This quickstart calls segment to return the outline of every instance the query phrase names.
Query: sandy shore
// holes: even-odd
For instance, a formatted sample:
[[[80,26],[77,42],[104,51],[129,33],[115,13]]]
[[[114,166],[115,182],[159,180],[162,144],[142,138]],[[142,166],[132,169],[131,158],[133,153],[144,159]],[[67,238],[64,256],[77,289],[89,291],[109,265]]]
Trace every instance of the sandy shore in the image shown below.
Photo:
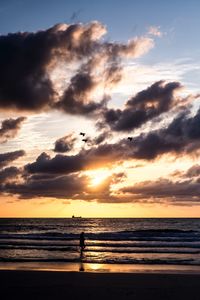
[[[200,275],[196,274],[164,274],[134,273],[103,273],[81,272],[63,272],[41,271],[22,271],[0,270],[1,295],[1,299],[49,299],[115,299],[136,299],[141,300],[146,299],[151,300],[166,300],[174,299],[200,300]]]

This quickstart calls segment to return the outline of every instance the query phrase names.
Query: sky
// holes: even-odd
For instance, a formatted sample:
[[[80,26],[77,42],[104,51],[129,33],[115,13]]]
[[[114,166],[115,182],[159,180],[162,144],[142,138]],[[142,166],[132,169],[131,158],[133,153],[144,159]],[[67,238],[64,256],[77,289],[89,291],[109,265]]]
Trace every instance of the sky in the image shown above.
[[[85,217],[200,217],[200,168],[199,159],[200,137],[200,112],[199,108],[200,90],[200,41],[198,30],[200,23],[200,1],[111,1],[61,1],[0,0],[0,195],[0,217],[69,217],[73,215]]]

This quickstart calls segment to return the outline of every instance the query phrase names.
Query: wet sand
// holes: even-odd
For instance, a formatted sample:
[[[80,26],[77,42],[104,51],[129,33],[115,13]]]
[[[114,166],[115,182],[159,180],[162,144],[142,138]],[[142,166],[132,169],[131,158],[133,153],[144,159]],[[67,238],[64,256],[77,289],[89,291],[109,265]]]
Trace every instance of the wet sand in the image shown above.
[[[1,299],[32,299],[36,300],[41,299],[104,299],[123,299],[136,299],[141,300],[145,299],[152,300],[178,299],[185,300],[200,300],[200,274],[181,274],[135,273],[103,273],[81,272],[36,271],[0,270],[1,295]]]

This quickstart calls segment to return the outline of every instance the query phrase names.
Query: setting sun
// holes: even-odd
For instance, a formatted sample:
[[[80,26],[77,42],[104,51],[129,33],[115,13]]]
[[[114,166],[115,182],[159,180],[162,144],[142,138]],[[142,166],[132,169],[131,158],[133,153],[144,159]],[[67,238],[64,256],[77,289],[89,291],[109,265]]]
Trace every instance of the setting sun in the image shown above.
[[[94,187],[100,185],[105,180],[109,177],[110,173],[110,171],[105,169],[101,170],[99,170],[90,172],[89,177],[90,175],[90,186]]]

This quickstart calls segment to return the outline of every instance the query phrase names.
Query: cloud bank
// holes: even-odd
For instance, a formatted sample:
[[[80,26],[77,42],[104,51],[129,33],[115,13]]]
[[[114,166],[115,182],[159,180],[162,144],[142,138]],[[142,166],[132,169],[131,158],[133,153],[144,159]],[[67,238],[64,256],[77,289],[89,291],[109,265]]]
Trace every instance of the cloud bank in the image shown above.
[[[180,82],[159,80],[125,100],[124,106],[118,108],[109,104],[110,98],[109,91],[116,87],[122,78],[122,71],[124,62],[133,60],[148,52],[154,45],[154,40],[148,36],[137,37],[125,43],[105,41],[106,27],[97,21],[86,24],[58,24],[48,29],[35,32],[12,33],[0,37],[0,47],[1,51],[0,60],[0,110],[8,112],[14,110],[25,113],[37,113],[58,110],[65,114],[76,116],[78,121],[80,116],[91,119],[100,131],[94,138],[86,136],[84,147],[76,149],[77,138],[73,134],[69,133],[55,141],[54,149],[47,149],[31,161],[19,167],[11,166],[15,160],[25,155],[24,150],[19,150],[0,154],[0,190],[2,194],[16,195],[20,198],[32,199],[38,197],[42,197],[115,203],[140,202],[146,203],[153,202],[189,205],[198,203],[200,187],[200,165],[193,165],[180,179],[163,178],[126,185],[126,176],[124,168],[124,163],[143,161],[152,162],[164,155],[190,155],[199,151],[200,127],[200,110],[192,114],[191,103],[198,95],[181,96],[183,86]],[[7,119],[3,121],[0,130],[0,142],[4,143],[17,135],[26,117],[20,117],[15,119]],[[96,170],[100,168],[106,168],[111,170],[111,174],[96,188],[92,187],[90,177],[85,171]],[[149,32],[150,36],[161,36],[161,32],[156,27],[150,27]],[[171,116],[171,121],[166,125],[160,121],[166,116]],[[114,172],[115,167],[121,167],[123,172]],[[152,129],[155,122],[158,129]],[[50,151],[57,152],[51,156]],[[116,187],[120,183],[124,187]],[[146,130],[142,133],[145,124]]]

